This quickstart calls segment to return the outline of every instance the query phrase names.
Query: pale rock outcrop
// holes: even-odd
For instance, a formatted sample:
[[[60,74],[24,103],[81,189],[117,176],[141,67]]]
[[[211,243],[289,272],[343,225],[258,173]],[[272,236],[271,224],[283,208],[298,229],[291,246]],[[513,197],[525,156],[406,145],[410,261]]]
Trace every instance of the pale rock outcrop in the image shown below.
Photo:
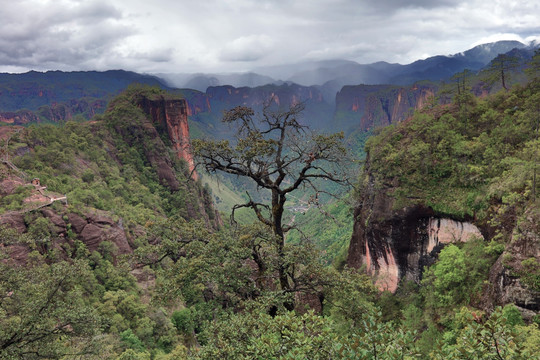
[[[430,218],[428,222],[428,242],[426,252],[431,253],[435,247],[441,244],[445,244],[470,241],[476,238],[483,239],[483,236],[478,228],[470,222],[461,222],[445,218]]]

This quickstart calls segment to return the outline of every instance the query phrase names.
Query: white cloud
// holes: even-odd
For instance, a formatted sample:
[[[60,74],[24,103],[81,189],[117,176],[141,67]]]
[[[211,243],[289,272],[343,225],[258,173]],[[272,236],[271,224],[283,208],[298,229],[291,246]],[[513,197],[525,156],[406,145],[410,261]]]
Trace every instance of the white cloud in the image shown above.
[[[4,2],[0,15],[0,69],[48,69],[77,70],[119,68],[142,72],[180,72],[248,70],[257,66],[289,63],[307,59],[313,60],[342,58],[367,63],[381,60],[404,63],[428,56],[461,52],[479,43],[507,39],[526,40],[540,35],[540,4],[535,1],[513,0],[413,0],[405,2],[398,0],[289,0],[233,0],[227,1],[155,0],[149,3],[145,0],[23,0]]]
[[[527,43],[528,41],[522,37],[517,34],[507,33],[495,33],[497,34],[492,34],[481,38],[477,41],[470,45],[472,47],[483,44],[488,43],[506,40],[510,40],[519,41],[523,43]]]
[[[270,36],[262,34],[264,35],[254,35],[242,36],[224,45],[220,53],[220,59],[226,61],[252,62],[261,59],[273,49],[274,41]]]

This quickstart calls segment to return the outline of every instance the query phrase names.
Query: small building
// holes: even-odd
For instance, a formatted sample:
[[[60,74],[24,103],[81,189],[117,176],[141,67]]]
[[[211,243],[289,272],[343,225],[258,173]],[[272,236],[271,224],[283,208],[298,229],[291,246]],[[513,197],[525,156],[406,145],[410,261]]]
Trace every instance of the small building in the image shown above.
[[[40,180],[39,178],[33,178],[31,182],[31,184],[37,187],[41,187]]]

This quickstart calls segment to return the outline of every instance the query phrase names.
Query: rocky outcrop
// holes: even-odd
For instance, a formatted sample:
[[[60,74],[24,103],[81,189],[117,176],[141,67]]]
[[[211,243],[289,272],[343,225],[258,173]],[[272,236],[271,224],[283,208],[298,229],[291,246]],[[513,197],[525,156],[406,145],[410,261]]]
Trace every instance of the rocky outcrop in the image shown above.
[[[165,129],[178,158],[186,161],[190,172],[196,181],[198,177],[194,170],[195,168],[194,159],[191,150],[188,117],[188,106],[185,99],[166,99],[163,95],[155,99],[150,99],[146,97],[140,99],[139,104],[146,114],[150,115],[153,123],[158,125]],[[161,171],[160,178],[165,178],[170,184],[173,179],[169,178],[169,173],[165,171],[164,167],[158,167],[158,171]]]
[[[496,222],[484,221],[477,226],[471,219],[455,219],[438,214],[429,207],[418,204],[406,207],[397,206],[393,193],[396,184],[381,185],[370,172],[368,158],[365,175],[366,181],[354,214],[355,220],[347,260],[348,265],[355,268],[365,268],[366,272],[373,276],[379,289],[395,292],[402,280],[420,282],[424,268],[435,262],[441,249],[448,243],[466,242],[476,238],[490,240],[496,233],[503,234],[509,238],[504,251],[490,270],[488,281],[484,285],[481,299],[476,300],[475,305],[491,312],[495,307],[512,303],[516,305],[525,319],[529,321],[540,312],[540,286],[538,281],[540,273],[540,210],[532,206],[519,216],[511,206],[506,213],[499,211],[495,203],[492,210],[498,217]],[[497,223],[497,231],[493,226]]]
[[[433,85],[415,85],[408,87],[399,87],[391,85],[368,85],[346,86],[339,91],[336,96],[336,113],[334,117],[336,121],[341,122],[346,121],[348,124],[341,124],[350,129],[366,131],[379,127],[385,126],[403,121],[411,115],[412,111],[420,109],[428,104],[430,97],[434,96],[437,88]]]
[[[19,177],[11,176],[10,176],[0,181],[0,196],[5,196],[14,193],[16,190],[18,188],[25,185],[25,183],[23,179]]]
[[[479,229],[471,223],[459,221],[441,216],[428,207],[417,205],[396,209],[393,197],[389,196],[391,189],[376,189],[374,180],[371,176],[354,213],[355,219],[353,233],[350,244],[347,261],[349,266],[357,268],[364,266],[367,272],[375,277],[380,289],[394,292],[402,279],[417,282],[421,280],[424,266],[431,265],[436,259],[438,253],[446,243],[470,241],[473,237],[483,238]]]
[[[132,249],[126,236],[121,220],[115,221],[104,213],[102,212],[94,212],[87,215],[86,220],[74,214],[69,214],[68,219],[77,223],[77,227],[82,229],[79,235],[82,241],[87,247],[91,251],[97,250],[103,241],[109,241],[115,244],[118,250],[118,255],[131,253]]]
[[[68,231],[72,231],[75,238],[83,242],[90,252],[99,250],[101,243],[108,241],[114,244],[116,249],[114,256],[132,253],[133,249],[129,242],[121,221],[115,221],[105,212],[95,210],[95,211],[85,215],[84,217],[75,213],[61,214],[50,208],[42,208],[39,215],[49,220],[50,224],[48,229],[51,233],[51,242],[48,246],[57,249],[62,253],[65,251],[62,244],[70,242],[72,246],[73,237],[68,236]],[[25,263],[32,249],[26,243],[10,243],[6,244],[0,244],[0,246],[5,247],[9,255],[10,261],[20,265]],[[31,223],[27,224],[23,213],[7,213],[0,216],[0,224],[15,230],[20,233],[26,233]],[[70,255],[63,253],[67,257]]]
[[[62,216],[50,208],[45,208],[41,210],[41,214],[53,224],[53,228],[57,236],[66,237],[68,228],[72,229],[75,234],[87,247],[89,251],[95,251],[99,249],[99,245],[105,241],[109,241],[115,244],[118,250],[117,255],[131,253],[132,249],[129,243],[125,232],[121,220],[115,221],[110,215],[103,211],[95,210],[83,216],[73,213]]]
[[[12,213],[5,213],[0,216],[0,226],[5,226],[16,230],[20,233],[26,232],[27,228],[25,223],[23,214],[14,212],[10,212]]]
[[[16,112],[4,112],[0,113],[0,122],[5,124],[16,125],[22,125],[31,123],[35,123],[39,122],[39,117],[33,112],[29,110],[21,110]]]
[[[68,243],[73,246],[73,239],[81,240],[90,251],[98,250],[102,242],[107,241],[114,243],[117,250],[115,255],[119,255],[131,253],[133,249],[129,242],[121,220],[115,220],[109,213],[99,210],[92,210],[82,215],[68,211],[68,207],[61,207],[57,209],[49,206],[55,194],[44,190],[47,189],[38,182],[29,184],[19,177],[9,174],[0,183],[0,196],[5,196],[13,194],[23,187],[30,193],[25,198],[21,200],[22,208],[0,214],[0,226],[15,230],[19,235],[32,231],[32,227],[39,218],[47,219],[48,224],[45,229],[37,229],[48,234],[47,249],[55,248],[67,256],[64,245]],[[6,249],[10,259],[18,264],[24,264],[31,250],[28,243],[18,243],[8,238],[6,242],[0,240],[0,245]]]
[[[540,216],[540,209],[529,208],[515,224],[510,243],[490,270],[488,288],[484,295],[482,304],[487,310],[491,310],[496,306],[514,303],[521,312],[525,319],[530,320],[540,312],[540,285],[538,281],[540,274],[540,224],[538,220]]]
[[[145,113],[136,121],[125,120],[115,124],[115,130],[126,143],[128,146],[141,150],[140,156],[151,165],[156,172],[159,180],[161,184],[167,187],[172,191],[177,191],[181,188],[175,173],[173,163],[169,155],[169,151],[167,146],[164,142],[157,128],[166,132],[166,124],[162,124],[158,122],[154,123],[153,119],[156,115],[156,121],[159,121],[164,110],[160,104],[156,104],[149,99],[144,97],[138,101],[138,105]]]
[[[188,175],[194,180],[198,180],[191,148],[188,120],[189,109],[185,99],[166,95],[140,95],[134,99],[134,104],[139,107],[146,116],[142,118],[140,122],[136,121],[128,124],[117,124],[117,131],[130,146],[138,147],[142,145],[144,153],[143,155],[156,171],[160,182],[174,192],[182,188],[193,193],[197,192],[197,200],[186,202],[187,218],[194,219],[204,219],[211,227],[220,228],[221,218],[214,208],[208,195],[195,183],[180,183],[177,177],[173,160],[168,154],[171,147],[178,159],[184,160],[187,164]]]
[[[445,244],[461,242],[466,242],[475,239],[483,239],[483,236],[478,228],[470,222],[463,222],[445,218],[430,218],[428,222],[428,229],[427,227],[428,236],[427,253],[431,253],[438,246]]]

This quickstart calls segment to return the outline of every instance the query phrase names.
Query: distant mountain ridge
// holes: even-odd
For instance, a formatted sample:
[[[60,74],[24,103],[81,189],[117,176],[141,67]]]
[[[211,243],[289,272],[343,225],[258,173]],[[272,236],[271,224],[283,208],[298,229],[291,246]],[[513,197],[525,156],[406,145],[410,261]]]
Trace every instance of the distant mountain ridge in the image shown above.
[[[350,133],[364,132],[386,124],[399,122],[408,117],[412,110],[422,107],[437,91],[439,80],[447,80],[456,73],[466,68],[477,71],[486,66],[488,60],[503,52],[518,54],[523,63],[532,56],[533,48],[515,41],[503,41],[495,43],[479,45],[462,53],[445,56],[441,55],[404,65],[381,62],[366,65],[344,60],[333,60],[292,65],[288,72],[292,81],[273,81],[271,77],[254,73],[215,75],[196,74],[191,79],[185,74],[177,74],[177,80],[190,82],[193,87],[173,90],[171,79],[162,79],[153,75],[145,75],[119,70],[100,72],[71,72],[51,71],[43,73],[33,71],[25,74],[0,74],[0,123],[22,125],[37,122],[53,122],[88,119],[103,112],[112,97],[132,83],[146,84],[177,92],[187,99],[190,119],[195,137],[208,136],[227,137],[230,132],[220,121],[223,111],[239,105],[249,106],[258,109],[271,98],[276,105],[285,106],[302,101],[306,101],[305,123],[317,131],[343,131]],[[222,82],[238,84],[248,82],[251,86],[218,85]],[[325,82],[321,85],[301,86],[301,81],[320,83]],[[281,66],[267,69],[268,73],[282,71]],[[204,92],[197,89],[205,86]]]
[[[36,110],[43,106],[84,98],[99,99],[110,98],[126,88],[130,84],[137,83],[168,88],[162,80],[152,75],[147,75],[121,70],[110,70],[105,72],[91,71],[78,71],[74,72],[52,71],[42,72],[32,71],[20,74],[0,73],[0,112],[15,111],[23,109]]]
[[[257,68],[253,72],[230,74],[160,74],[171,86],[192,88],[203,92],[210,86],[231,85],[237,87],[248,86],[252,87],[271,83],[292,82],[306,86],[330,86],[335,94],[342,86],[364,84],[370,85],[383,84],[408,85],[420,80],[428,80],[439,81],[465,69],[478,70],[487,64],[499,54],[508,52],[515,48],[519,49],[534,46],[534,44],[527,45],[517,41],[499,41],[492,43],[479,45],[466,51],[451,55],[439,55],[416,61],[406,65],[394,64],[382,61],[369,64],[360,64],[354,61],[346,60],[326,60]]]

